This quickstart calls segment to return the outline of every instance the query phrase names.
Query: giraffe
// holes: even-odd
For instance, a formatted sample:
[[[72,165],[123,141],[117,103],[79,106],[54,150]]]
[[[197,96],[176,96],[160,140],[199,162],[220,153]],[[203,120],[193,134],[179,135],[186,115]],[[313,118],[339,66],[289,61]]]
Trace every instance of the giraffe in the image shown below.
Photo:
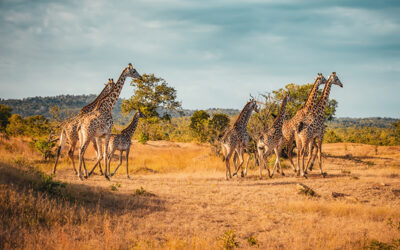
[[[230,169],[230,165],[229,161],[232,155],[235,151],[238,155],[240,161],[239,166],[243,165],[243,149],[248,147],[249,137],[247,131],[247,124],[250,118],[252,111],[259,112],[258,109],[256,100],[252,97],[246,104],[239,115],[235,122],[231,128],[227,130],[221,139],[221,143],[223,155],[223,161],[225,161],[226,167],[226,180],[232,178]],[[239,168],[235,166],[235,169]],[[234,160],[235,165],[236,164]]]
[[[297,171],[292,159],[292,155],[293,145],[295,138],[295,130],[299,123],[303,120],[307,113],[308,113],[313,109],[316,104],[318,100],[318,89],[320,85],[326,84],[326,80],[324,76],[319,72],[318,75],[310,92],[307,98],[305,105],[299,110],[297,112],[293,118],[284,120],[282,128],[283,138],[282,147],[286,144],[288,157],[293,170],[296,172]]]
[[[337,86],[343,87],[343,85],[337,76],[335,71],[333,72],[328,79],[322,94],[318,102],[310,112],[306,115],[305,119],[300,122],[295,132],[296,144],[298,148],[298,154],[297,158],[299,170],[298,173],[307,178],[307,167],[312,159],[312,155],[311,153],[315,144],[315,139],[318,138],[318,143],[316,146],[316,148],[319,159],[319,165],[322,177],[323,176],[324,178],[326,174],[322,171],[322,156],[321,152],[322,148],[322,142],[324,130],[325,111],[329,96],[332,84],[339,85]],[[304,162],[307,150],[309,151],[307,165],[304,165]]]
[[[268,156],[274,151],[276,155],[276,161],[273,169],[271,174],[268,166],[267,168],[269,177],[272,177],[278,164],[282,175],[284,175],[283,171],[280,164],[280,156],[283,137],[282,130],[282,126],[284,119],[287,102],[291,100],[291,96],[287,93],[284,97],[282,103],[281,103],[279,112],[272,125],[268,130],[261,134],[261,135],[257,141],[257,145],[258,157],[260,161],[260,178],[262,178],[262,169],[265,165],[265,161]]]
[[[69,119],[62,124],[59,147],[57,148],[57,152],[55,164],[53,168],[53,174],[55,174],[61,150],[65,142],[68,142],[69,146],[68,155],[72,162],[74,172],[77,173],[75,166],[74,158],[73,158],[76,145],[79,139],[78,131],[77,129],[79,122],[79,118],[83,115],[93,110],[99,100],[108,94],[114,83],[112,78],[110,78],[105,86],[99,95],[90,103],[83,107],[77,115],[70,119]],[[94,147],[97,153],[97,154],[101,153],[97,147],[94,140],[93,141]],[[102,173],[101,165],[100,167],[100,172]],[[83,168],[86,168],[85,164]]]
[[[123,70],[117,82],[114,84],[109,93],[98,102],[94,110],[82,116],[78,124],[80,146],[79,157],[79,164],[78,177],[82,180],[81,171],[84,155],[90,141],[94,139],[96,142],[98,148],[100,148],[102,144],[102,138],[104,135],[104,150],[103,155],[105,169],[104,174],[109,181],[109,171],[107,163],[108,147],[111,131],[113,126],[112,113],[112,109],[117,101],[123,86],[127,77],[142,79],[141,75],[135,70],[131,63],[129,66]],[[99,154],[96,164],[101,161],[101,156]],[[85,176],[87,176],[87,172],[85,170]]]
[[[121,166],[122,162],[122,154],[124,150],[126,153],[126,164],[127,178],[129,179],[130,178],[128,168],[128,160],[131,144],[131,139],[137,127],[140,118],[146,118],[146,116],[140,110],[135,113],[135,114],[132,121],[125,129],[121,131],[121,134],[113,134],[110,136],[109,149],[108,161],[109,167],[113,155],[116,150],[120,150],[119,163],[115,170],[110,176],[114,176],[120,166]]]

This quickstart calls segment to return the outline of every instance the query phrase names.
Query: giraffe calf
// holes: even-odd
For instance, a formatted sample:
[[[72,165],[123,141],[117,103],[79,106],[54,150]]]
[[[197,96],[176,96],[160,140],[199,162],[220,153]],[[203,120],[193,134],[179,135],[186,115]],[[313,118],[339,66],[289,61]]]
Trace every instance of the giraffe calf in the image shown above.
[[[110,169],[110,165],[111,159],[115,151],[118,150],[120,151],[119,159],[119,163],[116,168],[114,172],[110,176],[114,176],[120,166],[121,166],[122,162],[122,154],[124,150],[126,153],[126,164],[127,178],[130,178],[129,173],[128,165],[128,161],[131,144],[131,140],[139,121],[139,118],[146,118],[146,116],[139,110],[140,111],[136,112],[131,123],[123,130],[122,130],[121,134],[111,134],[109,144],[108,150],[109,152],[108,159],[109,167]]]

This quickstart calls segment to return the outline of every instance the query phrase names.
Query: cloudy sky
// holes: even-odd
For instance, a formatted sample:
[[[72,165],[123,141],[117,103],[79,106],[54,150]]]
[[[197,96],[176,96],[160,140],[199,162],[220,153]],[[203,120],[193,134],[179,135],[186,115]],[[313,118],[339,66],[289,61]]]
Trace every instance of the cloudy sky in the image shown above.
[[[375,116],[400,117],[400,48],[400,1],[359,0],[355,1],[237,0],[169,0],[113,1],[107,0],[77,1],[34,1],[0,0],[0,98],[19,98],[35,96],[50,96],[62,94],[80,94],[99,93],[109,77],[117,78],[128,63],[132,62],[140,73],[155,73],[177,89],[179,99],[185,108],[197,109],[213,107],[230,108],[242,108],[250,94],[264,93],[281,87],[292,82],[300,84],[312,82],[317,73],[322,72],[327,78],[332,71],[336,71],[345,88],[332,87],[331,96],[339,101],[337,116],[364,117]],[[132,87],[126,84],[122,94],[125,98],[132,95]]]

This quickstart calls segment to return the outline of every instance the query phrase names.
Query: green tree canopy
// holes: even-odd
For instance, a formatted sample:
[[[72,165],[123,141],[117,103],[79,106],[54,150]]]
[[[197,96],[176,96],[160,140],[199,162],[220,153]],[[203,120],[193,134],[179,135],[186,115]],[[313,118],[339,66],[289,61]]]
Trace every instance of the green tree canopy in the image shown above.
[[[190,126],[189,126],[196,136],[201,142],[205,142],[207,140],[208,136],[208,120],[210,116],[207,112],[203,110],[198,110],[200,111],[195,111],[190,119],[191,121]]]
[[[293,83],[285,85],[285,87],[272,92],[272,96],[273,96],[272,100],[280,103],[287,92],[289,92],[292,98],[292,102],[289,102],[286,107],[286,113],[288,114],[289,118],[294,116],[299,109],[303,107],[311,90],[313,86],[313,83],[306,84],[302,85],[298,85]],[[326,107],[325,116],[327,120],[332,120],[335,114],[338,103],[335,99],[329,99]],[[273,113],[276,114],[279,112],[279,104],[276,104],[273,109]],[[321,86],[318,92],[319,96],[322,92]]]
[[[176,110],[181,108],[181,103],[176,100],[177,96],[176,91],[173,87],[168,86],[167,82],[164,79],[157,77],[153,74],[142,74],[142,80],[136,78],[132,84],[135,87],[133,96],[127,100],[122,101],[121,110],[125,115],[129,113],[133,110],[137,110],[140,108],[141,110],[148,118],[153,117],[166,118],[170,117],[166,114],[158,114],[157,109],[161,108],[164,110]]]
[[[4,132],[6,128],[9,123],[9,119],[11,116],[11,114],[12,108],[6,105],[0,104],[0,132]]]

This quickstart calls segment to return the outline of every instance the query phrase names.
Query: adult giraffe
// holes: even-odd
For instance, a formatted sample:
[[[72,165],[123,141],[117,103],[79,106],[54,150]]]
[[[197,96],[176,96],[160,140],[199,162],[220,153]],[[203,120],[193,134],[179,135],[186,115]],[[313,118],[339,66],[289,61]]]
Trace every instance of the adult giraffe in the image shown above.
[[[77,173],[75,166],[74,158],[73,157],[76,146],[79,139],[78,129],[79,120],[83,115],[88,113],[92,111],[95,107],[100,99],[106,96],[110,91],[114,83],[112,79],[108,79],[108,82],[103,89],[99,95],[90,103],[82,108],[78,114],[70,119],[69,119],[62,124],[59,147],[57,148],[57,152],[55,164],[53,168],[53,174],[56,174],[56,169],[61,151],[62,148],[66,141],[69,144],[68,155],[72,162],[74,172]],[[93,141],[92,141],[97,154],[101,154],[101,149],[97,148],[94,139]],[[100,172],[102,173],[101,165],[100,167]],[[86,168],[85,164],[84,166],[85,170]]]
[[[269,177],[272,177],[274,173],[276,168],[278,165],[282,175],[284,175],[283,171],[280,164],[280,157],[282,141],[283,140],[282,127],[287,102],[291,100],[291,96],[287,93],[284,97],[282,102],[280,108],[278,115],[275,119],[272,125],[268,130],[261,134],[260,138],[258,139],[257,144],[258,157],[260,161],[260,178],[262,178],[262,168],[264,167],[267,157],[274,151],[276,155],[276,161],[271,175],[269,168],[267,167]]]
[[[128,67],[123,70],[117,82],[113,86],[108,94],[99,101],[93,111],[83,115],[79,122],[78,128],[79,132],[80,149],[79,156],[79,166],[78,177],[82,180],[82,175],[81,171],[84,155],[90,141],[94,139],[98,148],[100,148],[102,144],[102,137],[104,137],[104,149],[103,156],[105,169],[104,174],[107,179],[109,179],[109,169],[107,164],[108,146],[112,128],[113,127],[112,110],[119,97],[123,86],[127,77],[143,79],[141,76],[136,70],[130,62]],[[101,161],[101,157],[98,157],[97,161]],[[85,177],[87,177],[87,173],[85,170]]]
[[[317,150],[316,154],[318,154],[319,158],[319,165],[322,177],[323,176],[324,178],[326,174],[322,171],[322,142],[324,130],[325,115],[325,111],[326,107],[329,97],[332,84],[339,85],[337,86],[343,87],[343,85],[337,76],[335,71],[333,72],[326,83],[322,94],[318,102],[310,112],[306,115],[305,119],[300,122],[295,132],[296,143],[298,150],[298,154],[297,158],[299,170],[297,174],[305,177],[306,179],[307,168],[312,158],[312,153],[314,143],[316,138],[318,138]],[[304,162],[307,150],[309,151],[307,165],[304,164]]]
[[[258,112],[257,101],[253,98],[248,101],[244,107],[233,125],[230,129],[226,131],[224,135],[221,139],[221,143],[223,155],[223,160],[226,165],[226,180],[232,177],[230,169],[230,165],[229,161],[233,153],[236,151],[240,161],[239,166],[236,166],[235,165],[235,170],[239,169],[243,163],[243,149],[248,148],[249,136],[247,132],[247,124],[253,111]],[[236,161],[233,162],[236,165]]]
[[[294,117],[289,120],[284,120],[282,127],[283,141],[282,140],[283,145],[282,146],[286,145],[288,157],[290,161],[292,168],[296,173],[296,168],[293,162],[292,157],[293,144],[295,139],[295,131],[298,126],[303,119],[305,119],[306,115],[313,110],[315,106],[318,101],[318,89],[320,85],[326,84],[326,80],[324,76],[319,72],[318,75],[304,105],[300,110],[298,110]]]

